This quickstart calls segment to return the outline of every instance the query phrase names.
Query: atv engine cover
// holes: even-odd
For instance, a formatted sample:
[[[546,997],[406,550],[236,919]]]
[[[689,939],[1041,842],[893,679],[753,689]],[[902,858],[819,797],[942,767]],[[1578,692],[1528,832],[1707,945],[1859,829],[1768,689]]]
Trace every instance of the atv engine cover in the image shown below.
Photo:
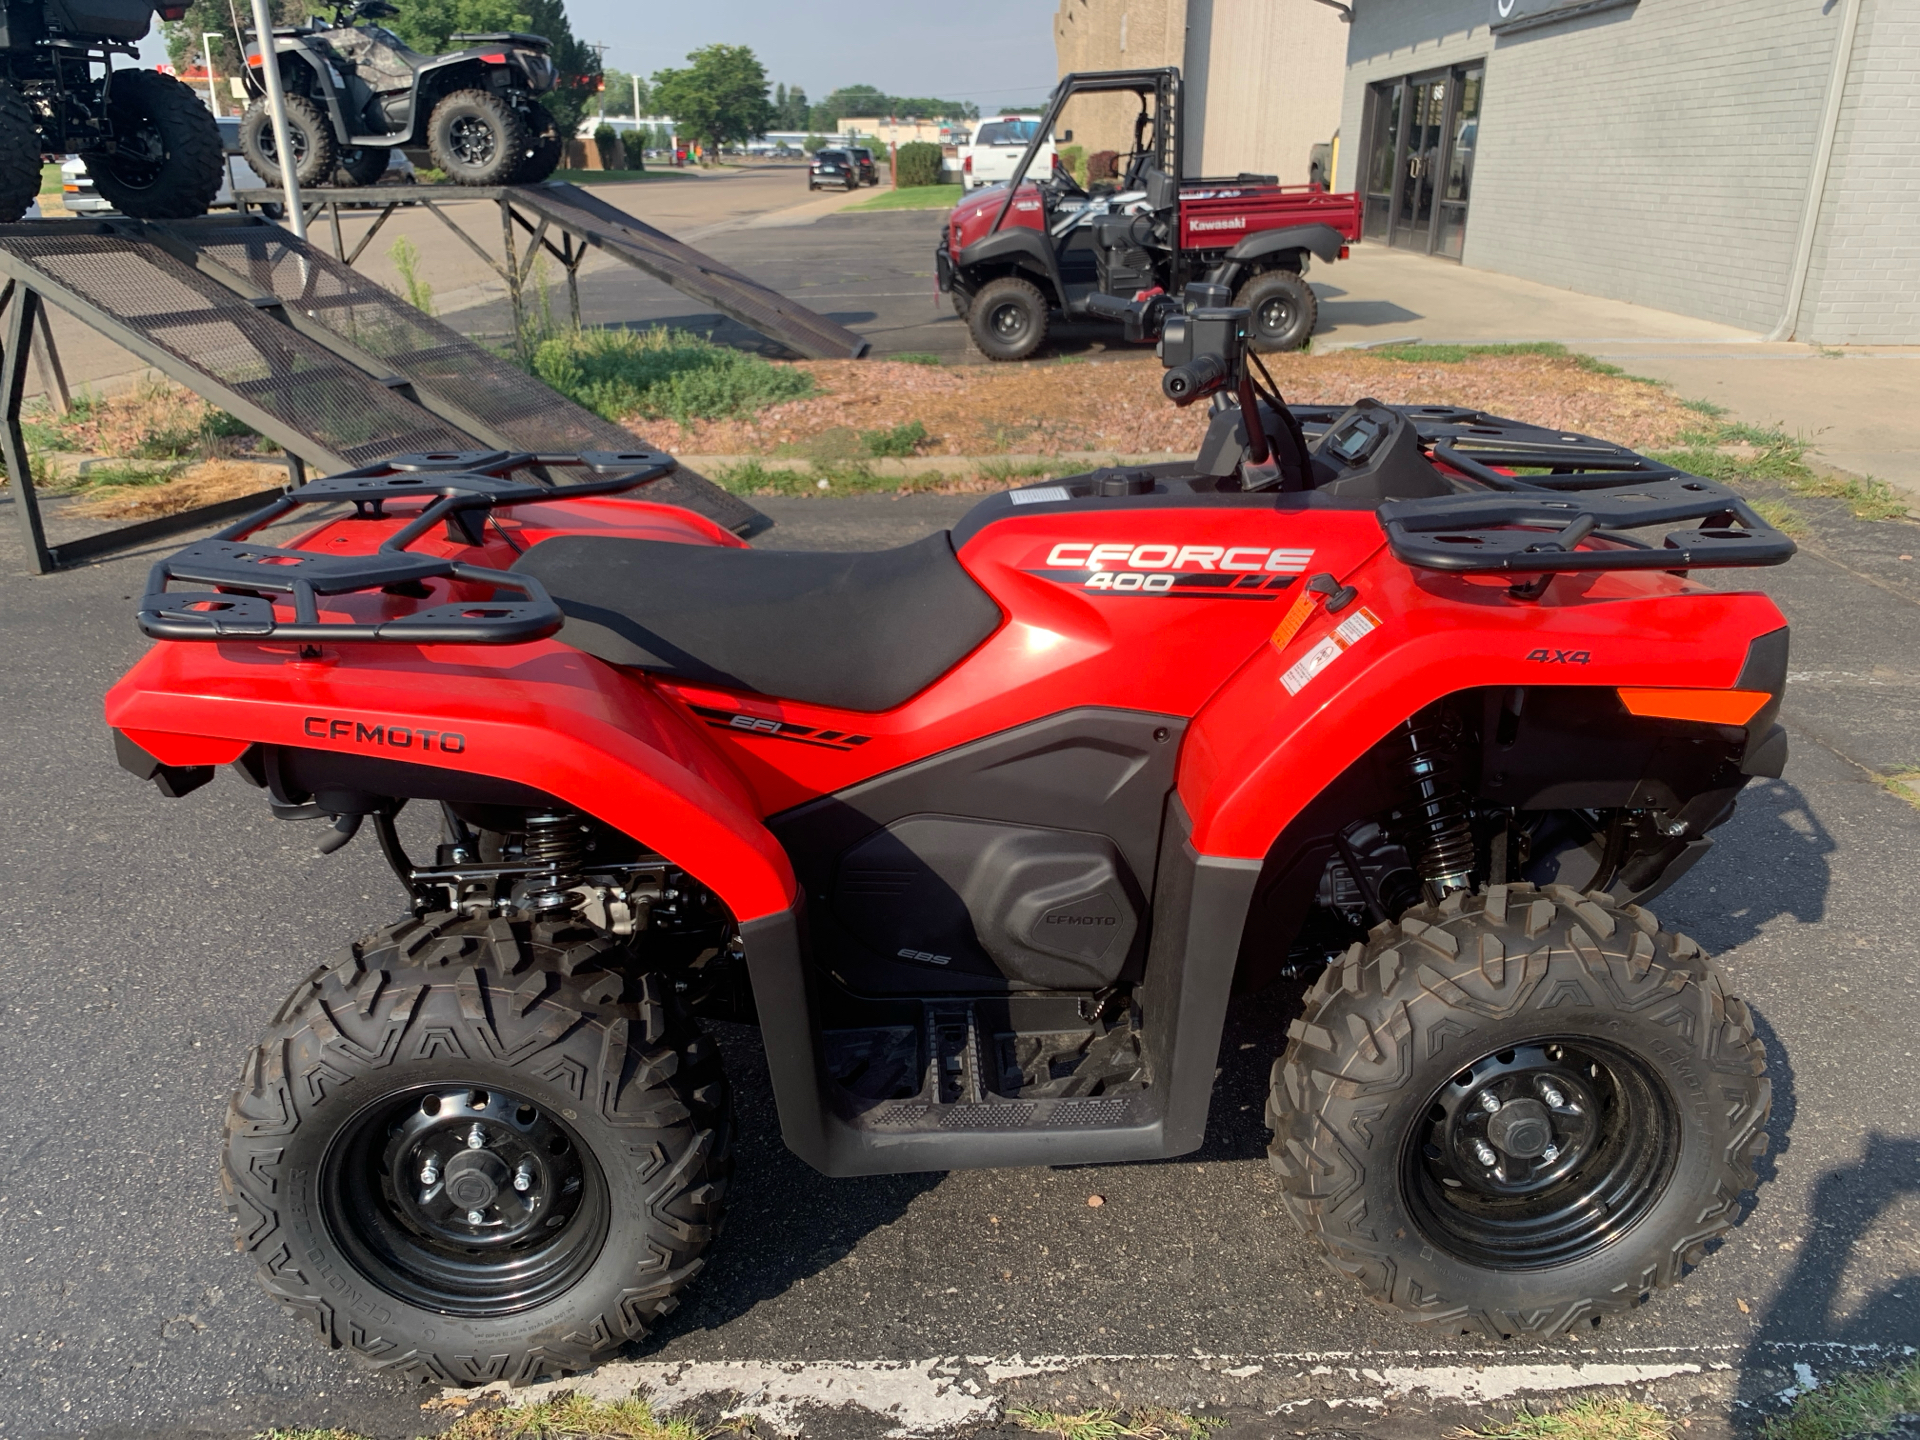
[[[898,820],[854,845],[840,859],[834,887],[835,916],[853,936],[882,955],[921,966],[1002,978],[1017,988],[1081,991],[1099,989],[1121,977],[1139,936],[1141,904],[1118,848],[1104,836],[934,815],[917,815]]]

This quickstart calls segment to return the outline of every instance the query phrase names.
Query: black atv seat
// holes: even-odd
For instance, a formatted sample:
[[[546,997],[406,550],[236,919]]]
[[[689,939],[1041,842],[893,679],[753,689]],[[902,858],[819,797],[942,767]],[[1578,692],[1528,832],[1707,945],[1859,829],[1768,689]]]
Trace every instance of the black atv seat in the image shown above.
[[[560,536],[535,545],[512,567],[544,584],[568,618],[559,639],[602,660],[692,682],[858,711],[882,711],[903,703],[952,668],[1000,625],[1001,610],[959,563],[946,532],[894,550],[852,553],[762,550],[598,536]]]

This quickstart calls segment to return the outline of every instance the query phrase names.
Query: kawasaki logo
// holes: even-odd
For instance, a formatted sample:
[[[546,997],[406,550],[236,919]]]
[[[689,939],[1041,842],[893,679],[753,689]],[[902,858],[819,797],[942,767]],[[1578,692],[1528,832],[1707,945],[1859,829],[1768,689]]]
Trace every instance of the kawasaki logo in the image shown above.
[[[1193,232],[1208,231],[1245,230],[1247,222],[1243,216],[1214,220],[1195,220],[1187,227]]]

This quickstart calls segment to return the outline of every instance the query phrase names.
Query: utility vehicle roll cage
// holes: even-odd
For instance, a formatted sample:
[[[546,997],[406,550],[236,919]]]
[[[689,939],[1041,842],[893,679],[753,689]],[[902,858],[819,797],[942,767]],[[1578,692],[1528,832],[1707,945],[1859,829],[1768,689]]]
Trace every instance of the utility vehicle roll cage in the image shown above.
[[[461,544],[478,545],[492,511],[522,504],[626,492],[671,474],[678,462],[662,452],[635,450],[559,455],[503,452],[447,452],[402,456],[309,482],[261,510],[155,564],[137,616],[141,630],[152,638],[175,640],[381,641],[410,644],[514,644],[542,638],[559,630],[565,617],[538,581],[530,577],[407,550],[441,521]],[[332,554],[251,543],[247,537],[305,505],[351,502],[358,517],[381,519],[388,500],[430,499],[420,514],[369,554]],[[427,596],[422,581],[442,578],[514,591],[521,599],[452,602],[373,623],[322,620],[317,598],[378,590],[415,599]],[[555,469],[584,469],[609,478],[557,485],[548,474]],[[290,623],[276,619],[273,594],[291,597],[296,618]],[[173,581],[217,587],[211,591],[169,592]]]
[[[1154,168],[1165,176],[1165,203],[1176,203],[1182,178],[1180,120],[1184,85],[1178,68],[1165,67],[1130,71],[1076,72],[1063,77],[1053,92],[1046,111],[1018,165],[1007,182],[1007,193],[987,234],[999,233],[1018,191],[1039,151],[1055,132],[1053,128],[1068,100],[1078,94],[1132,92],[1144,98],[1150,94],[1156,99],[1152,118]],[[1136,123],[1136,146],[1141,137]],[[1179,289],[1179,276],[1171,288]]]

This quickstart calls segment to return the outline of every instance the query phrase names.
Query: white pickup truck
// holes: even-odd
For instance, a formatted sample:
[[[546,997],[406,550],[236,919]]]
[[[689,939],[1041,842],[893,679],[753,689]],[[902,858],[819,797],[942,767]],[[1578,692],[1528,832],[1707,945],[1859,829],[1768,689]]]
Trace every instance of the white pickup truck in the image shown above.
[[[1024,150],[1039,130],[1040,120],[1032,116],[1004,116],[980,121],[976,127],[971,143],[961,149],[962,182],[968,190],[1008,181]],[[1029,171],[1030,178],[1040,179],[1050,175],[1054,162],[1054,143],[1051,136],[1041,147]]]

